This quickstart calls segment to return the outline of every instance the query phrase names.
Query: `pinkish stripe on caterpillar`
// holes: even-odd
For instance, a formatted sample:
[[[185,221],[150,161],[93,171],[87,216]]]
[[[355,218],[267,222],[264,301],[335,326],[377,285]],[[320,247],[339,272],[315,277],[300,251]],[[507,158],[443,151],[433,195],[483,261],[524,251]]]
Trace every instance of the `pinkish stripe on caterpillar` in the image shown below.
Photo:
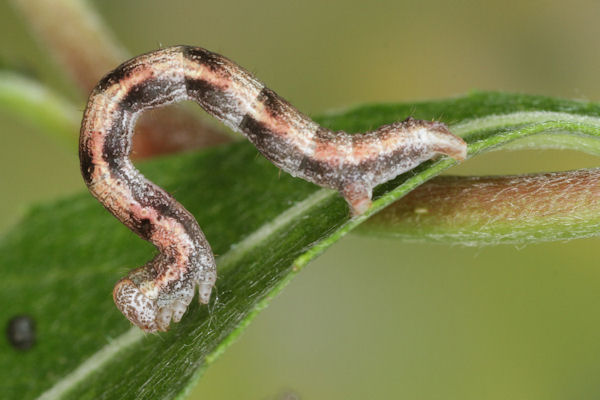
[[[198,47],[178,46],[159,50],[133,58],[119,66],[100,81],[90,96],[82,122],[79,151],[82,175],[91,193],[116,217],[138,235],[154,244],[161,251],[152,261],[134,270],[116,284],[113,293],[115,304],[132,323],[149,332],[168,330],[171,321],[178,322],[192,299],[197,285],[201,303],[208,303],[216,277],[216,265],[209,245],[194,217],[169,194],[146,179],[132,164],[129,158],[133,128],[137,118],[144,110],[184,100],[193,100],[227,126],[242,133],[255,145],[259,152],[282,170],[321,186],[338,190],[347,201],[353,215],[361,214],[370,207],[372,189],[438,154],[443,154],[462,161],[466,155],[466,144],[462,139],[451,134],[443,123],[411,119],[393,123],[363,134],[351,134],[331,131],[315,123],[253,77],[250,73],[226,58]]]

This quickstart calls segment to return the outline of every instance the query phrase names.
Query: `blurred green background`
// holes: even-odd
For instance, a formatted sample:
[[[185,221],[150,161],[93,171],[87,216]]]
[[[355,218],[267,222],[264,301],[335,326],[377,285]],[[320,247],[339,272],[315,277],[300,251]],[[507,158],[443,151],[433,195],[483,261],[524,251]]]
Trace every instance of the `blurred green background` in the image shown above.
[[[279,399],[291,394],[307,399],[415,398],[422,399],[561,399],[600,397],[600,272],[596,239],[515,247],[472,248],[401,243],[397,241],[351,236],[335,245],[294,280],[205,375],[190,398],[197,399]],[[94,6],[133,55],[172,44],[200,45],[225,55],[254,72],[262,81],[309,115],[359,103],[409,101],[458,95],[473,89],[494,89],[593,100],[600,100],[600,57],[597,41],[600,36],[600,1],[515,1],[266,1],[236,2],[96,0]],[[74,146],[69,152],[20,120],[0,110],[0,229],[7,230],[30,204],[83,190]],[[40,49],[8,2],[0,2],[0,58],[20,67],[72,98],[76,98],[57,68]],[[450,173],[479,174],[532,172],[596,166],[596,159],[575,152],[543,152],[493,153],[465,163]]]

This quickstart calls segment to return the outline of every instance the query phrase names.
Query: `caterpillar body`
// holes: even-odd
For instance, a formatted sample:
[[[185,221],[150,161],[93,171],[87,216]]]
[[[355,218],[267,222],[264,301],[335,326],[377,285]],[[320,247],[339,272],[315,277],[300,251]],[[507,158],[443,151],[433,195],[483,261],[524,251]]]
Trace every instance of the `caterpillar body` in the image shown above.
[[[147,264],[132,271],[115,286],[113,293],[115,304],[132,323],[149,332],[168,330],[171,321],[179,322],[198,288],[200,301],[207,304],[216,279],[216,266],[210,246],[193,216],[169,194],[146,179],[132,164],[129,158],[134,124],[144,110],[184,100],[193,100],[227,126],[242,133],[255,145],[259,152],[282,170],[321,186],[338,190],[347,201],[353,215],[361,214],[370,207],[372,189],[440,153],[459,160],[466,158],[466,144],[462,139],[450,133],[443,123],[411,119],[393,123],[363,134],[350,134],[332,131],[318,125],[256,79],[246,70],[224,57],[199,47],[177,46],[159,50],[136,57],[122,64],[103,78],[90,95],[81,126],[79,151],[82,176],[90,191],[109,211],[134,232],[157,247],[160,253]]]

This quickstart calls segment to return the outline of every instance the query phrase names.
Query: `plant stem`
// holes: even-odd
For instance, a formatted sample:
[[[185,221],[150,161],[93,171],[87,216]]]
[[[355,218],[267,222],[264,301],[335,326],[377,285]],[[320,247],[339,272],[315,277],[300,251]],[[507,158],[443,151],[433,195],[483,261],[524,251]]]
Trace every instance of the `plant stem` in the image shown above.
[[[437,177],[417,188],[398,201],[366,221],[358,232],[413,241],[421,241],[473,245],[493,245],[502,243],[523,244],[544,241],[562,240],[587,237],[597,235],[600,227],[600,168],[556,173],[494,177],[463,177],[447,176]]]
[[[86,2],[77,0],[13,0],[13,3],[23,16],[37,38],[84,94],[89,93],[102,76],[128,57],[128,53],[112,36],[110,31],[96,13]]]
[[[79,0],[13,0],[14,5],[22,13],[35,35],[84,95],[88,94],[103,76],[129,57],[128,53],[114,37],[101,18],[87,2]],[[140,119],[136,127],[133,158],[141,158],[222,144],[232,140],[232,136],[208,122],[198,118],[198,114],[183,107],[175,105],[145,113]],[[79,131],[74,129],[73,136]]]
[[[76,137],[73,133],[78,131],[80,120],[80,113],[70,102],[56,94],[37,82],[12,72],[0,71],[0,108],[7,110],[13,114],[19,116],[22,120],[32,124],[69,148],[74,149],[76,145]]]

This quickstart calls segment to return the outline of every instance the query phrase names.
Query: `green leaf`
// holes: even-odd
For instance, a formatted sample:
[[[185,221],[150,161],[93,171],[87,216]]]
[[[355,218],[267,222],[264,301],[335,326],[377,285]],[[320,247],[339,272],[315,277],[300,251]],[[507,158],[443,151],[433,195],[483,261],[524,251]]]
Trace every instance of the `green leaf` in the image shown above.
[[[0,343],[0,376],[3,396],[7,398],[30,399],[44,394],[44,398],[94,399],[161,398],[183,397],[204,370],[238,336],[257,313],[312,259],[371,215],[453,164],[449,158],[428,162],[377,189],[373,208],[363,216],[349,220],[346,204],[336,193],[319,188],[280,172],[260,156],[251,144],[243,142],[195,153],[160,159],[140,165],[142,172],[169,191],[196,216],[216,254],[219,270],[216,299],[207,307],[191,306],[182,321],[165,334],[145,335],[131,326],[112,304],[111,292],[113,284],[130,269],[152,258],[153,248],[128,231],[86,193],[32,209],[17,227],[3,237],[0,243],[0,266],[4,275],[0,284],[1,320],[6,322],[15,315],[28,314],[37,322],[37,343],[30,351],[17,351],[5,340]],[[327,127],[355,132],[365,130],[412,115],[417,118],[439,119],[455,126],[454,132],[465,135],[473,155],[537,133],[559,132],[594,137],[600,136],[600,107],[594,104],[532,96],[491,93],[475,93],[466,97],[427,103],[367,106],[318,119]]]
[[[6,110],[39,128],[42,133],[47,134],[72,149],[77,142],[76,133],[81,120],[81,113],[65,99],[38,82],[17,73],[5,70],[0,70],[0,110]]]

